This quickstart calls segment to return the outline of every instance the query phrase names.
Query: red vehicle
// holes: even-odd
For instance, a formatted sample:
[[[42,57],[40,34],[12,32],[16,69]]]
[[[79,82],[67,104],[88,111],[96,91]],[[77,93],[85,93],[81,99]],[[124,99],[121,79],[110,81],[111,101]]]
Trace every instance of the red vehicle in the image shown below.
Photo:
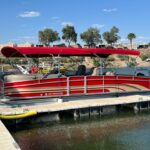
[[[125,76],[107,75],[99,75],[95,69],[91,74],[86,75],[86,69],[83,65],[78,67],[78,69],[74,75],[70,76],[59,76],[59,74],[48,74],[47,76],[31,74],[24,72],[21,74],[14,74],[4,75],[0,82],[1,86],[0,91],[1,89],[1,96],[7,97],[11,100],[25,99],[42,98],[64,97],[84,95],[93,95],[115,93],[120,93],[140,91],[150,91],[150,78],[148,77]],[[78,56],[91,56],[107,57],[113,54],[128,55],[132,55],[137,56],[141,53],[135,50],[122,49],[102,48],[77,48],[55,47],[4,47],[1,51],[4,56],[8,58],[11,57],[38,57],[57,56],[61,57]]]

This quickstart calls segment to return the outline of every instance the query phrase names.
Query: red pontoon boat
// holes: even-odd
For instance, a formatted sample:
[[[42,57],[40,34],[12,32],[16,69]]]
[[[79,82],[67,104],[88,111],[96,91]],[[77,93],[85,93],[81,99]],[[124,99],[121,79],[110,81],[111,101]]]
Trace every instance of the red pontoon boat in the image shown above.
[[[44,77],[41,75],[33,75],[26,71],[21,74],[8,74],[4,75],[0,82],[1,86],[0,91],[1,89],[1,96],[7,97],[11,100],[25,99],[42,98],[64,97],[84,95],[92,95],[108,93],[120,93],[140,91],[150,91],[150,77],[123,76],[109,75],[101,75],[96,71],[88,75],[87,76],[85,72],[85,68],[79,67],[76,73],[72,76],[64,76],[66,75],[59,76],[50,74]],[[101,48],[75,48],[53,47],[4,47],[1,51],[4,56],[8,58],[11,57],[47,57],[57,56],[61,57],[76,56],[93,56],[106,57],[113,54],[127,55],[131,55],[138,56],[141,52],[134,50],[123,49]]]

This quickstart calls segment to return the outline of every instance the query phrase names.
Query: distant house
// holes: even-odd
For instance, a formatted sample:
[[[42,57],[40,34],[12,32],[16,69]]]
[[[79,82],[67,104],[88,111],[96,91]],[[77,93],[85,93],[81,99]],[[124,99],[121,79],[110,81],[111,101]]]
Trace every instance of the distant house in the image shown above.
[[[97,47],[101,48],[105,48],[107,46],[103,44],[102,44]]]
[[[37,44],[36,47],[43,47],[45,46],[41,44]]]
[[[140,45],[136,48],[139,49],[145,49],[149,48],[149,45],[145,44],[146,45]]]
[[[67,46],[63,43],[59,44],[53,45],[53,47],[65,47]]]
[[[77,48],[81,48],[82,46],[78,43],[74,45],[70,45],[70,47]]]

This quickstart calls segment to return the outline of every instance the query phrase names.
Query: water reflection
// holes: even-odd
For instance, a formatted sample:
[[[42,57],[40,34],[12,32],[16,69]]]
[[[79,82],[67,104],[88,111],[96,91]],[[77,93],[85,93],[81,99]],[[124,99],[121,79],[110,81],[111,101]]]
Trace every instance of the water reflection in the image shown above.
[[[147,135],[147,130],[150,130],[148,124],[150,124],[149,114],[136,115],[132,114],[126,116],[122,115],[117,116],[103,119],[94,119],[81,121],[77,121],[69,120],[58,123],[55,123],[53,126],[51,123],[47,123],[36,126],[32,126],[27,129],[26,127],[16,132],[12,131],[14,137],[20,146],[22,150],[79,150],[124,150],[135,149],[141,148],[139,141],[144,140],[150,139],[150,135]],[[146,142],[147,145],[150,146],[150,142]],[[139,138],[144,135],[144,138]],[[147,128],[144,127],[147,126]]]

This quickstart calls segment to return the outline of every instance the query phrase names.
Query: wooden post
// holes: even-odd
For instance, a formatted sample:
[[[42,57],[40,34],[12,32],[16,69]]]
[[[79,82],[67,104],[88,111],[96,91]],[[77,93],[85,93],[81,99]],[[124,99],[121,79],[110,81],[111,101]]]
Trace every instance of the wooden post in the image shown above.
[[[133,108],[135,113],[137,113],[139,110],[138,102],[137,104],[136,102]]]
[[[119,112],[120,112],[120,109],[121,105],[116,105],[116,111]]]
[[[147,103],[147,108],[149,111],[149,100]]]
[[[100,107],[100,112],[102,116],[103,113],[103,107]]]
[[[74,116],[74,120],[76,120],[79,116],[78,112],[76,111],[78,110],[74,110],[73,114]]]
[[[89,119],[91,116],[91,107],[89,107]]]
[[[78,109],[79,120],[81,116],[80,112],[81,114],[80,109]]]
[[[101,109],[100,105],[98,109],[99,111],[99,117],[101,117]]]
[[[141,101],[139,104],[139,113],[141,110]]]

